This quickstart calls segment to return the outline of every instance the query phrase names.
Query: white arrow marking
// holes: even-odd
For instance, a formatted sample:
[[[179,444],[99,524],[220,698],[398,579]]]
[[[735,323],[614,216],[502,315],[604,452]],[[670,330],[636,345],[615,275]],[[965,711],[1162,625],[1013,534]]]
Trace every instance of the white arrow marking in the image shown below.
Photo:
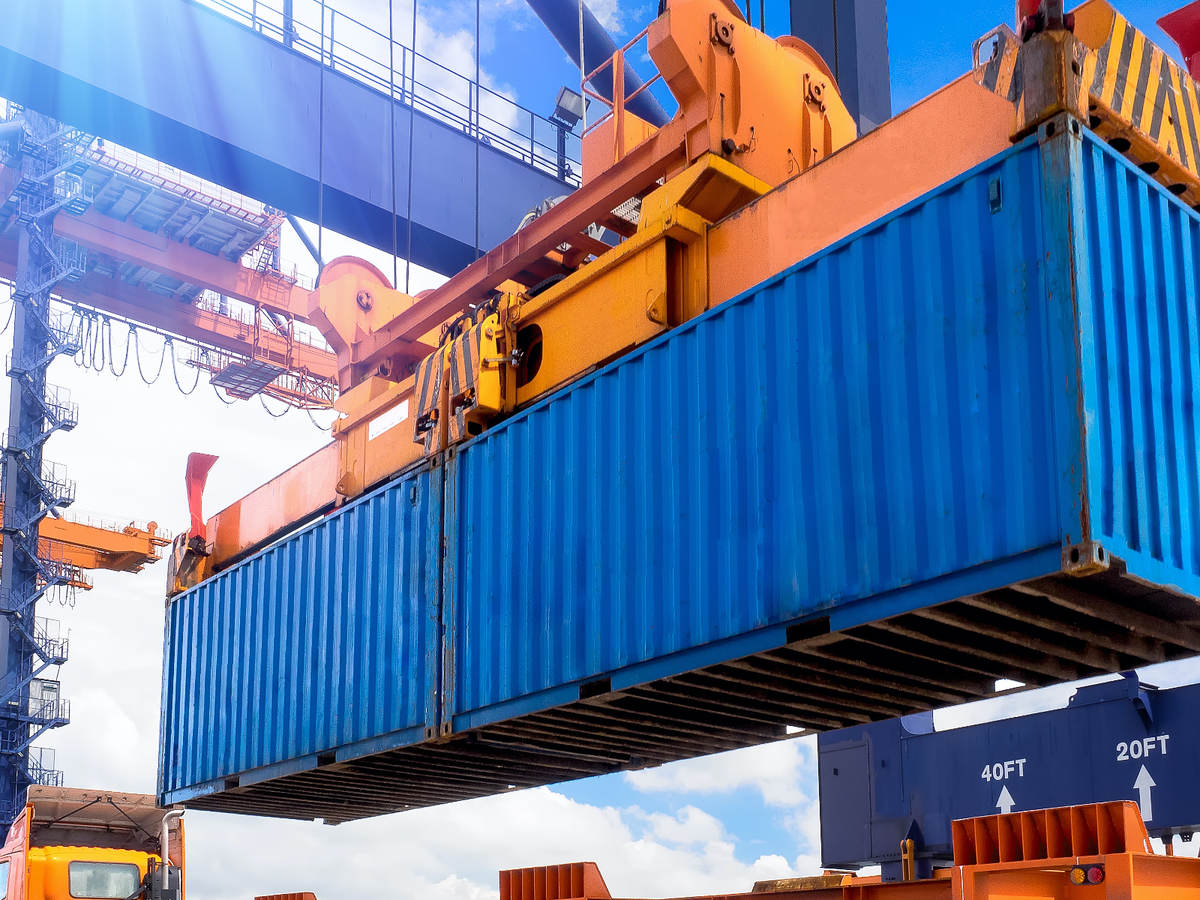
[[[1002,814],[1006,814],[1010,813],[1015,805],[1015,801],[1006,785],[999,796],[996,806]]]
[[[1139,792],[1139,805],[1143,821],[1151,821],[1153,817],[1152,796],[1152,788],[1157,785],[1143,763],[1133,787]]]

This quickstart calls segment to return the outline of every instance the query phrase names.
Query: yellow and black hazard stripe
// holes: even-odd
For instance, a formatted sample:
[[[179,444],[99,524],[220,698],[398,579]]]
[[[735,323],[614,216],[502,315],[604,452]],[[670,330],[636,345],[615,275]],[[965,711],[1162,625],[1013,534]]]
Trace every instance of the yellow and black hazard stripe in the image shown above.
[[[452,400],[459,398],[474,388],[477,380],[480,361],[480,344],[482,333],[482,325],[474,325],[450,343],[449,352],[450,394]]]
[[[1108,37],[1075,60],[1079,72],[1080,102],[1085,92],[1090,128],[1189,204],[1200,207],[1200,88],[1186,71],[1106,3],[1088,3],[1075,16],[1090,16],[1097,27],[1092,29],[1094,42],[1106,28]],[[991,59],[978,65],[975,78],[981,85],[1019,106],[1024,101],[1025,75],[1021,42],[1010,29],[1000,28],[979,43],[977,47],[994,37],[996,41]],[[1083,102],[1066,107],[1082,108]]]
[[[417,403],[414,431],[414,443],[424,444],[427,453],[434,449],[433,443],[437,436],[437,427],[443,378],[443,368],[444,350],[440,348],[423,359],[418,365],[415,374],[415,395]]]
[[[1019,52],[1019,42],[1015,34],[1009,28],[999,28],[992,34],[996,41],[991,59],[983,65],[977,80],[982,86],[1015,104],[1019,101],[1023,83],[1021,76],[1021,56]]]
[[[1108,40],[1092,54],[1088,64],[1089,126],[1173,191],[1193,204],[1200,202],[1200,102],[1195,81],[1159,47],[1115,11]]]
[[[452,413],[449,425],[451,443],[467,438],[467,414],[478,405],[477,387],[481,355],[482,325],[475,325],[453,340],[448,347],[449,397]]]

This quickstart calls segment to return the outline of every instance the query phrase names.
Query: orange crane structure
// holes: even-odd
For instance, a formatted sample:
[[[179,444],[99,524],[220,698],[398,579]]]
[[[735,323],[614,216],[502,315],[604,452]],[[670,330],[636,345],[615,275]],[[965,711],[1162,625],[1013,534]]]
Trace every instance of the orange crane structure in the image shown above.
[[[159,560],[161,549],[170,545],[170,536],[151,521],[144,528],[133,522],[124,526],[75,520],[64,516],[44,518],[39,527],[39,557],[45,564],[66,576],[68,587],[89,590],[93,586],[84,573],[95,570],[134,573],[141,572],[145,566]]]
[[[336,359],[313,329],[304,329],[308,291],[303,276],[282,270],[279,247],[282,213],[104,141],[87,139],[73,152],[70,169],[56,177],[65,202],[53,215],[53,233],[76,247],[81,255],[73,275],[55,286],[55,296],[76,308],[90,310],[95,322],[121,321],[137,329],[158,332],[193,348],[191,364],[211,374],[214,384],[240,400],[262,393],[289,404],[312,409],[329,408],[335,396]],[[18,242],[11,232],[20,210],[13,191],[19,177],[15,157],[0,155],[0,279],[16,279]]]

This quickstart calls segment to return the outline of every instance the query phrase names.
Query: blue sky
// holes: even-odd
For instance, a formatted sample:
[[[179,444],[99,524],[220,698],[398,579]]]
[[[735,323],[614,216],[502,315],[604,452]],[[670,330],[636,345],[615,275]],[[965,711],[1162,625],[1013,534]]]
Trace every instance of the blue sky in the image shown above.
[[[888,5],[889,47],[894,111],[900,111],[968,70],[973,41],[998,24],[1011,23],[1015,4],[1010,0],[942,5],[905,0],[893,0]],[[558,86],[578,83],[578,73],[524,3],[506,3],[488,24],[483,43],[484,65],[496,78],[514,90],[521,104],[543,114],[550,112]],[[1184,3],[1131,0],[1117,4],[1122,13],[1163,47],[1174,50],[1174,45],[1155,25],[1156,19]],[[614,12],[600,17],[616,21],[615,37],[626,39],[639,31],[653,15],[657,4],[638,0],[621,0]],[[786,26],[788,19],[788,0],[767,0],[767,22],[773,31]],[[473,30],[473,20],[462,19],[463,25]]]

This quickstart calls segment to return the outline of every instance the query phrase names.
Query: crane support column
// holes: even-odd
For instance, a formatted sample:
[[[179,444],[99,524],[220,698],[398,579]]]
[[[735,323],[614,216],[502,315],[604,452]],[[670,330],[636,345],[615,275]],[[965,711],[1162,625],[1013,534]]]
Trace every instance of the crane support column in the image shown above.
[[[77,247],[56,242],[53,233],[54,214],[77,198],[79,188],[70,171],[71,149],[89,138],[28,110],[14,152],[21,173],[15,190],[19,223],[18,267],[14,290],[14,344],[7,371],[11,380],[9,427],[3,446],[3,550],[0,559],[0,729],[0,818],[8,824],[19,811],[28,785],[57,781],[59,773],[44,769],[31,758],[30,746],[45,730],[67,724],[66,704],[59,698],[57,681],[39,678],[44,671],[65,661],[65,643],[50,639],[36,626],[36,603],[46,592],[73,581],[74,567],[39,555],[39,525],[47,515],[71,503],[74,487],[43,459],[44,442],[56,431],[72,429],[76,422],[75,408],[47,384],[47,368],[58,355],[75,352],[66,329],[51,319],[50,291],[63,280],[83,274],[76,262]]]
[[[792,34],[807,41],[830,65],[844,101],[854,117],[862,134],[873,130],[891,116],[891,105],[886,0],[817,0],[790,0]]]

